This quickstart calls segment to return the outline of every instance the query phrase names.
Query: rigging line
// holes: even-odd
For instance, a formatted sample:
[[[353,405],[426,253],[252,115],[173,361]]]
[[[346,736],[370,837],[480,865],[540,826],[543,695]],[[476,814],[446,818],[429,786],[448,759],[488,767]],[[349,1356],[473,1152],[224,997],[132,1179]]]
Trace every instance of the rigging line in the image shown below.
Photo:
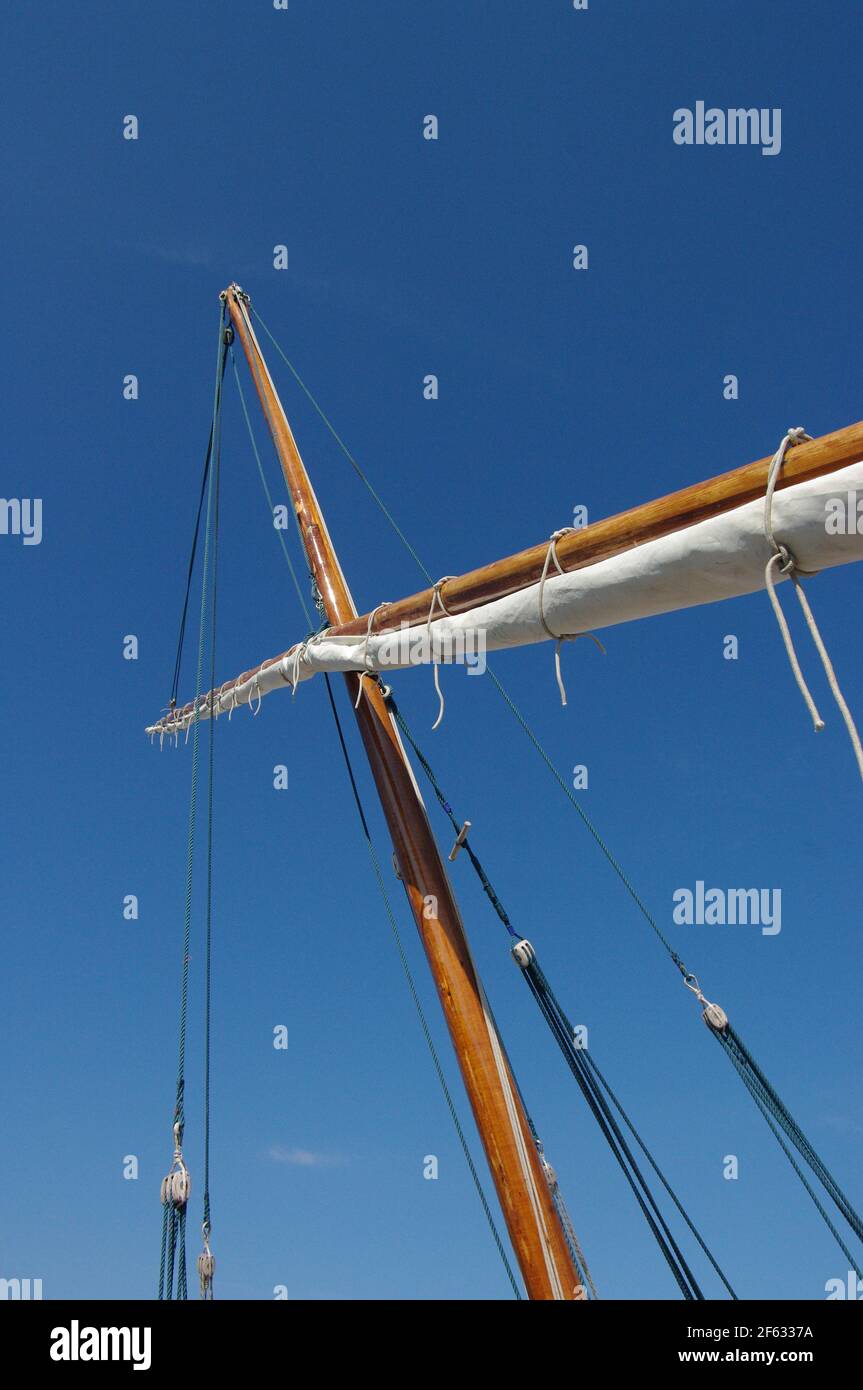
[[[214,710],[216,674],[218,567],[218,554],[220,515],[221,453],[221,408],[216,413],[213,437],[214,501],[211,579],[210,618],[210,677],[207,797],[206,901],[204,983],[205,1008],[204,1027],[204,1113],[202,1234],[204,1250],[197,1260],[202,1299],[212,1300],[214,1263],[209,1244],[211,1229],[210,1170],[211,1068],[212,933],[214,762],[216,720]],[[227,331],[223,326],[219,405],[227,353]]]
[[[269,339],[332,436],[345,457],[364,484],[376,503],[419,567],[431,583],[431,576],[425,569],[418,555],[377,492],[309,389],[301,378],[282,348],[260,316],[253,304],[250,304],[252,312]]]
[[[472,1179],[508,1278],[517,1299],[521,1300],[521,1292],[508,1258],[477,1170],[452,1097],[403,946],[396,919],[386,888],[359,792],[332,690],[329,675],[325,673],[327,693],[361,826],[402,968],[447,1106]]]
[[[602,1087],[654,1171],[705,1255],[732,1298],[736,1300],[737,1296],[712,1253],[623,1107],[591,1055],[586,1048],[579,1049],[581,1061]],[[575,1030],[556,997],[534,953],[530,968],[563,1024],[569,1043],[574,1038]]]
[[[840,1249],[859,1278],[863,1278],[863,1273],[857,1261],[845,1244],[815,1192],[774,1124],[767,1106],[761,1094],[753,1087],[751,1079],[745,1068],[735,1055],[729,1052],[731,1061],[751,1095],[776,1139]]]
[[[412,733],[395,701],[390,688],[386,698],[390,709],[400,730],[408,742],[429,780],[435,795],[457,835],[461,838],[462,830],[450,804],[444,794],[429,763],[415,741]],[[487,896],[503,924],[514,939],[519,940],[520,938],[493,887],[479,859],[471,847],[469,841],[466,837],[461,840],[460,846],[467,854]]]
[[[490,1004],[486,998],[486,1006],[505,1061],[510,1073],[528,1125],[547,1182],[577,1271],[583,1288],[589,1288],[594,1299],[599,1297],[581,1246],[572,1224],[555,1172],[548,1160],[536,1126],[533,1120],[517,1076]]]
[[[194,567],[198,544],[202,512],[214,442],[213,423],[211,422],[203,470],[194,531],[187,574],[184,599],[181,615],[169,706],[172,710],[176,705],[178,694],[187,617]],[[221,368],[223,374],[225,365],[223,360]]]
[[[736,1301],[738,1297],[719,1265],[661,1170],[653,1158],[617,1097],[589,1053],[585,1051],[584,1061],[593,1072],[645,1156],[680,1213],[685,1222],[732,1299]]]
[[[257,446],[236,362],[235,355],[231,351],[231,363],[243,413],[264,493],[268,504],[269,514],[280,543],[299,601],[307,620],[310,625],[312,621],[294,565],[287,547],[282,528],[274,527],[275,511],[271,494]]]
[[[863,1223],[847,1197],[813,1148],[784,1103],[764,1076],[735,1031],[728,1025],[723,1033],[717,1031],[716,1035],[765,1117],[772,1115],[832,1200],[858,1239],[863,1239]],[[844,1253],[848,1253],[826,1214],[785,1146],[780,1139],[783,1149],[815,1202],[818,1209]],[[863,1272],[858,1270],[858,1277],[863,1277]]]
[[[196,674],[195,715],[192,726],[192,745],[190,801],[187,844],[187,870],[184,908],[177,1083],[173,1125],[174,1143],[174,1165],[162,1188],[163,1203],[167,1210],[167,1225],[165,1258],[160,1264],[159,1299],[173,1297],[175,1258],[177,1271],[177,1298],[183,1300],[187,1298],[187,1284],[185,1246],[185,1202],[183,1182],[172,1184],[172,1177],[188,1178],[181,1152],[184,1128],[185,1054],[187,1024],[194,852],[197,805],[199,708],[203,675],[209,571],[214,493],[213,469],[208,467],[208,479]],[[219,340],[211,438],[215,437],[220,410],[226,346],[224,340],[224,306],[219,321]]]
[[[659,1216],[659,1212],[633,1159],[631,1172],[624,1155],[625,1141],[618,1144],[612,1131],[614,1125],[613,1116],[610,1125],[593,1087],[587,1081],[577,1050],[569,1045],[570,1041],[547,1000],[542,994],[529,972],[525,971],[527,981],[536,1001],[560,1047],[585,1099],[626,1179],[667,1263],[685,1299],[692,1300],[703,1297],[682,1258],[678,1261],[679,1250],[667,1241],[648,1207],[648,1203]],[[663,1221],[664,1231],[670,1235]],[[644,1191],[645,1197],[639,1189],[640,1185]]]
[[[522,1295],[496,1224],[457,1112],[402,943],[394,911],[389,898],[357,785],[328,675],[324,673],[328,698],[367,849],[383,902],[402,968],[447,1106],[472,1179],[494,1240],[516,1299],[520,1300]],[[232,353],[232,364],[244,414],[263,489],[271,517],[273,513],[272,499],[255,441],[235,361]],[[310,625],[312,618],[282,533],[278,531],[281,546],[303,611]]]

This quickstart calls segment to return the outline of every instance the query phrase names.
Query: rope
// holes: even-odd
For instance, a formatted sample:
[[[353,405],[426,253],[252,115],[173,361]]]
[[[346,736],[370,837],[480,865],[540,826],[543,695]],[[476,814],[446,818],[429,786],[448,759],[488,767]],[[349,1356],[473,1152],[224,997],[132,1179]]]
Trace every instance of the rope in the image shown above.
[[[184,906],[177,1079],[173,1125],[174,1157],[172,1167],[162,1184],[163,1235],[158,1298],[170,1300],[173,1296],[175,1261],[177,1273],[176,1298],[182,1300],[187,1298],[187,1283],[185,1241],[185,1215],[190,1186],[182,1152],[184,1127],[185,1055],[187,1024],[193,873],[197,801],[200,704],[204,658],[208,586],[214,505],[214,470],[208,467],[207,503],[202,574],[192,745],[190,803],[188,829],[186,887]],[[211,447],[218,435],[226,348],[224,325],[224,305],[219,322],[218,356],[211,431]]]
[[[563,708],[567,705],[566,689],[563,681],[561,665],[561,646],[564,641],[575,641],[582,637],[590,637],[604,655],[605,647],[593,633],[556,634],[549,625],[544,612],[544,592],[550,565],[552,560],[560,576],[564,576],[565,572],[560,564],[557,554],[557,541],[576,528],[564,527],[551,534],[539,583],[538,596],[539,619],[546,633],[555,643],[555,674]]]
[[[354,457],[293,365],[253,305],[251,305],[252,312],[299,386],[310,402],[345,457],[359,477],[401,541],[421,570],[425,573],[430,584],[432,582],[431,575],[426,571],[417,553],[398,525],[395,520]]]
[[[366,674],[370,674],[373,670],[369,665],[368,649],[374,623],[377,613],[383,608],[388,606],[387,600],[376,606],[369,615],[363,648],[362,660],[365,670],[358,674],[357,687],[357,695],[354,708],[358,710],[363,691],[363,680]]]
[[[712,1029],[765,1117],[773,1117],[811,1170],[859,1240],[863,1241],[863,1222],[827,1167],[753,1058],[737,1033],[727,1024],[723,1030]],[[835,1228],[784,1144],[781,1145],[812,1198],[829,1229],[845,1254],[851,1259]],[[851,1262],[861,1278],[863,1273],[852,1258]]]
[[[274,521],[274,508],[272,498],[256,442],[233,350],[231,356],[232,368],[251,445],[262,486],[267,502],[270,519]],[[274,527],[301,606],[310,622],[311,621],[297,574],[285,541],[283,529]]]
[[[584,1065],[580,1050],[575,1047],[565,1016],[556,1008],[553,995],[542,987],[541,972],[534,972],[535,956],[530,964],[522,969],[534,997],[564,1055],[584,1097],[628,1183],[685,1300],[700,1300],[703,1295],[683,1255],[676,1243],[618,1126],[596,1084]]]
[[[444,717],[445,706],[444,698],[439,681],[439,671],[438,664],[434,657],[432,631],[432,621],[436,606],[439,606],[444,615],[452,617],[444,602],[440,591],[443,585],[456,576],[445,576],[434,583],[432,590],[432,596],[426,624],[426,632],[434,674],[434,683],[439,702],[439,709],[437,717],[432,727],[432,731],[436,731]]]
[[[188,608],[195,561],[198,543],[203,505],[208,479],[214,440],[214,426],[211,422],[202,475],[201,485],[187,575],[184,598],[181,616],[169,704],[169,709],[173,710],[176,706],[178,694]],[[221,364],[221,372],[224,373],[224,359]]]
[[[459,837],[461,833],[461,827],[449,803],[444,794],[430,765],[415,740],[412,733],[395,701],[392,691],[388,689],[386,696],[389,708],[398,726],[427,776],[437,799]],[[519,940],[520,936],[511,922],[478,857],[466,837],[461,840],[461,846],[466,852],[487,896],[503,924],[514,939]]]
[[[746,1069],[735,1054],[733,1050],[729,1049],[729,1058],[746,1086],[774,1136],[840,1249],[859,1278],[863,1277],[859,1264],[842,1239],[824,1207],[782,1137],[771,1117],[770,1111],[758,1091],[752,1084]]]
[[[593,1072],[645,1156],[708,1260],[733,1299],[737,1300],[737,1295],[683,1206],[650,1152],[645,1145],[629,1117],[590,1054],[585,1050],[584,1055],[585,1063]]]
[[[765,567],[765,584],[794,678],[810,714],[816,733],[823,729],[824,724],[800,667],[789,626],[781,608],[775,588],[775,571],[790,577],[807,626],[822,663],[830,689],[846,727],[860,775],[863,781],[863,748],[853,717],[841,691],[834,669],[799,577],[803,573],[791,551],[776,539],[773,528],[772,509],[775,488],[788,448],[811,438],[801,427],[794,427],[785,434],[770,464],[765,497],[764,532],[773,552]]]
[[[215,710],[218,552],[220,509],[221,454],[221,414],[219,410],[216,420],[214,447],[215,486],[214,490],[213,545],[210,612],[210,679],[207,802],[206,917],[205,934],[205,957],[204,1082],[204,1157],[202,1235],[204,1249],[197,1262],[202,1299],[213,1299],[213,1281],[215,1262],[210,1249],[211,1222],[210,1181],[210,1099],[211,1044],[213,846],[214,760],[215,738]],[[225,357],[223,353],[222,372],[223,378]]]

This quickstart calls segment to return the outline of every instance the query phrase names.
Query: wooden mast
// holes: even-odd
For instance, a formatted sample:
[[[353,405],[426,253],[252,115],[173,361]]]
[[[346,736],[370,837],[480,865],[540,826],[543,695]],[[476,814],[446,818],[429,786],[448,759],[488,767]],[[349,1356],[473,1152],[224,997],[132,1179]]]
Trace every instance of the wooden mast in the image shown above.
[[[425,809],[397,731],[376,680],[348,673],[345,678],[353,706],[360,678],[364,689],[355,713],[393,843],[395,859],[424,946],[528,1296],[532,1299],[571,1299],[584,1296],[513,1078],[492,1020],[449,881],[428,822]],[[263,358],[246,309],[248,297],[233,284],[224,293],[233,326],[245,352],[293,502],[308,560],[331,624],[343,624],[356,618],[356,610],[299,451]]]

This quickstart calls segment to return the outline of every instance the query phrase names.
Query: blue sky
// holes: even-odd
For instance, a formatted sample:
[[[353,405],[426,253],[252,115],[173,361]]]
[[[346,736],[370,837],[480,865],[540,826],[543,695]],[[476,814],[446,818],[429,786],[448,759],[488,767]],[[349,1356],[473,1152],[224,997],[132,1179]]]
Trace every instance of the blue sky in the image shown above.
[[[850,3],[599,3],[579,14],[564,0],[489,5],[348,0],[173,4],[4,7],[4,496],[43,498],[42,545],[1,536],[3,689],[3,1035],[0,1276],[42,1278],[45,1297],[152,1297],[158,1265],[159,1183],[170,1157],[190,756],[151,748],[142,731],[166,702],[211,396],[218,291],[242,282],[434,574],[456,573],[544,538],[584,502],[594,519],[770,453],[789,424],[820,434],[860,418],[859,8]],[[349,797],[323,689],[313,684],[218,726],[212,1197],[218,1297],[260,1299],[285,1283],[292,1298],[506,1298],[509,1289],[476,1201],[406,992]],[[563,652],[571,703],[560,709],[547,647],[502,655],[495,666],[560,768],[588,764],[587,808],[711,998],[718,999],[858,1206],[861,1128],[856,993],[860,964],[859,787],[841,726],[805,642],[800,647],[829,726],[813,738],[764,595],[608,631],[604,660],[585,642]],[[400,676],[395,691],[518,926],[535,942],[548,975],[741,1295],[816,1299],[847,1267],[672,968],[489,683],[446,671],[447,715],[439,731],[430,673]],[[468,930],[511,1055],[602,1296],[672,1298],[677,1292],[508,956],[507,940],[461,857],[452,870]],[[219,668],[225,678],[286,647],[305,631],[266,512],[231,380],[225,398]],[[419,574],[297,390],[272,364],[360,609],[419,588]],[[674,145],[671,114],[697,102],[782,109],[782,153]],[[672,893],[696,882],[782,889],[783,930],[671,926]],[[811,596],[851,704],[863,709],[858,574],[849,568],[820,577]],[[195,899],[186,1148],[193,1175],[191,1256],[200,1212],[201,897]],[[466,1124],[467,1109],[412,923],[391,880],[404,938]],[[382,859],[390,855],[353,730],[349,731]],[[589,246],[589,271],[571,269],[573,244]],[[421,139],[425,114],[439,116],[439,141]],[[289,791],[272,789],[274,764],[288,764]],[[440,1156],[440,1180],[422,1180],[427,1153]],[[426,373],[440,377],[439,401],[422,399]],[[289,246],[289,270],[273,270],[272,247]],[[123,400],[123,376],[139,376],[140,399]],[[739,376],[739,400],[723,400],[724,374]],[[725,634],[738,635],[740,660],[722,659]],[[140,920],[123,921],[127,893],[139,895]],[[738,1155],[740,1179],[723,1180],[723,1156]],[[270,1045],[275,1025],[289,1026],[286,1054]],[[139,116],[139,140],[121,138],[126,114]],[[139,660],[122,660],[122,639],[138,636]],[[126,1154],[139,1157],[139,1180],[122,1179]]]

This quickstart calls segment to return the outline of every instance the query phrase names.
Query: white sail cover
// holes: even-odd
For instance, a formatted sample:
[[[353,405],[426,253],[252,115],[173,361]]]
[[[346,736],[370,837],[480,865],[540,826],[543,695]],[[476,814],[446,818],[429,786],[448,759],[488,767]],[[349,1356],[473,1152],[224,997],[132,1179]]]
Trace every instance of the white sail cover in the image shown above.
[[[321,671],[387,671],[432,661],[477,664],[481,653],[549,640],[549,633],[568,636],[755,592],[765,587],[765,566],[773,552],[764,534],[764,500],[760,499],[562,576],[552,568],[544,586],[541,615],[538,584],[451,617],[369,637],[332,637],[326,633],[298,645],[291,652],[215,698],[214,709],[217,716],[276,690],[291,688]],[[776,492],[773,502],[773,528],[778,541],[790,548],[802,575],[863,559],[863,517],[857,531],[857,499],[863,513],[863,461]],[[174,718],[151,726],[147,732],[160,735],[188,728],[193,713],[178,711]],[[209,697],[201,697],[200,716],[208,717]]]

